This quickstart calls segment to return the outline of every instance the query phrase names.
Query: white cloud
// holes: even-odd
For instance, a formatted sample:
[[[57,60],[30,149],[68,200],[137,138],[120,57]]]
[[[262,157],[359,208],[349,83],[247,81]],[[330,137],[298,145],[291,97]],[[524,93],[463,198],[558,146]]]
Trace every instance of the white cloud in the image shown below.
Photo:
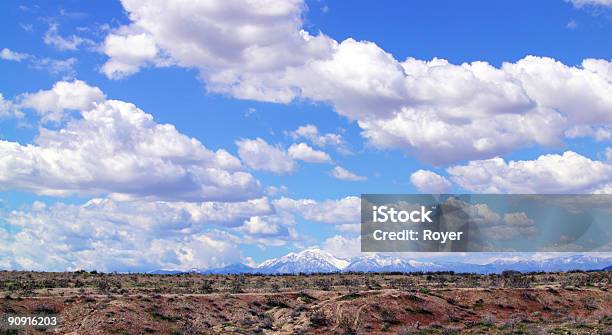
[[[570,1],[575,7],[580,8],[587,6],[597,6],[608,7],[612,7],[612,0],[567,0],[565,1]]]
[[[612,148],[608,147],[607,149],[606,147],[604,154],[606,159],[608,163],[612,163]]]
[[[244,171],[239,160],[224,150],[210,151],[196,139],[188,137],[178,132],[173,125],[156,123],[151,116],[130,103],[112,100],[96,103],[94,108],[82,110],[80,119],[71,119],[59,130],[41,128],[34,144],[22,145],[16,142],[0,141],[0,184],[3,189],[18,189],[50,195],[89,194],[115,194],[119,197],[193,201],[220,200],[236,201],[256,197],[261,193],[259,182],[250,174]],[[47,110],[61,107],[70,108],[83,107],[91,102],[91,98],[71,99],[67,94],[67,102],[55,97],[41,100],[51,102],[47,109],[42,105],[36,107]],[[82,92],[96,92],[82,86]],[[42,96],[57,94],[46,92]]]
[[[76,72],[75,67],[78,62],[76,58],[68,58],[63,60],[59,59],[43,58],[33,58],[30,63],[29,66],[34,69],[41,71],[45,71],[51,74],[61,76],[65,80],[74,78],[76,76]]]
[[[419,170],[411,174],[410,179],[411,183],[421,192],[426,193],[445,193],[451,190],[452,185],[446,178],[435,173],[430,171],[423,170]]]
[[[460,160],[489,158],[523,147],[535,145],[548,146],[563,143],[565,131],[576,125],[596,126],[612,122],[612,63],[607,60],[585,59],[579,66],[568,66],[550,58],[528,56],[514,63],[504,63],[498,68],[483,61],[454,65],[443,59],[421,60],[409,58],[401,62],[372,42],[349,39],[338,42],[322,34],[313,36],[301,30],[305,3],[297,0],[276,1],[274,6],[269,6],[265,0],[251,2],[247,5],[239,1],[212,1],[205,4],[170,1],[140,1],[124,0],[123,5],[130,14],[131,24],[125,29],[145,34],[178,65],[198,69],[209,90],[245,99],[285,102],[298,98],[329,102],[339,114],[356,121],[362,129],[362,135],[376,148],[399,148],[413,153],[421,159],[438,164],[446,164]]]
[[[136,72],[144,65],[155,60],[158,54],[158,49],[153,40],[149,35],[143,33],[135,34],[131,34],[127,31],[119,31],[107,36],[104,43],[103,48],[104,53],[112,58],[101,67],[101,72],[110,78],[115,79],[121,78]]]
[[[341,224],[336,227],[339,231],[352,233],[356,233],[361,231],[361,224],[357,223],[351,224],[346,223],[348,224]]]
[[[595,127],[583,125],[584,126],[576,126],[571,128],[565,132],[565,136],[569,138],[573,138],[590,137],[598,141],[607,141],[612,140],[612,129],[608,126],[603,126]]]
[[[340,152],[347,152],[346,145],[345,141],[340,134],[335,134],[331,133],[323,134],[319,133],[318,128],[311,124],[307,124],[297,128],[296,130],[289,133],[290,136],[295,140],[303,138],[309,141],[314,145],[319,147],[323,147],[332,146],[340,150]]]
[[[523,227],[528,226],[534,226],[535,224],[534,220],[533,220],[526,215],[526,213],[522,212],[518,213],[514,212],[516,213],[508,213],[504,214],[504,219],[503,219],[506,224],[514,226],[519,226]]]
[[[20,102],[19,106],[23,108],[31,108],[37,111],[41,115],[44,122],[51,121],[61,121],[65,116],[65,110],[88,110],[93,108],[96,104],[105,100],[105,94],[97,87],[93,87],[80,80],[75,80],[70,82],[65,81],[61,81],[54,84],[52,89],[48,90],[41,90],[35,93],[27,93],[20,96]]]
[[[31,58],[31,56],[27,54],[14,51],[11,50],[7,48],[3,48],[0,52],[0,59],[19,62],[26,59]]]
[[[43,38],[44,43],[52,46],[62,51],[67,50],[73,51],[78,50],[78,47],[83,44],[93,44],[93,41],[74,35],[68,37],[64,37],[59,34],[59,25],[56,23],[51,23],[48,30],[44,35]]]
[[[349,238],[339,235],[334,236],[329,238],[324,241],[322,249],[337,257],[348,259],[358,256],[362,255],[360,247],[360,237]]]
[[[517,238],[529,238],[537,234],[538,230],[535,225],[535,221],[528,217],[526,213],[522,212],[514,212],[506,213],[502,215],[493,210],[486,204],[473,204],[467,203],[455,198],[449,198],[446,203],[454,207],[462,210],[448,212],[446,222],[450,227],[458,227],[464,225],[467,216],[472,224],[477,224],[480,231],[486,238],[482,240],[483,248],[490,248],[488,240],[507,240]]]
[[[571,151],[566,151],[562,155],[554,154],[542,155],[535,160],[513,161],[506,162],[500,157],[487,160],[471,161],[467,165],[451,167],[447,169],[451,179],[457,184],[468,191],[480,193],[591,193],[612,184],[612,166],[607,163],[593,160]]]
[[[263,219],[259,216],[255,216],[250,218],[244,224],[241,229],[246,232],[253,235],[277,235],[280,229],[278,224],[272,222],[268,222]]]
[[[2,119],[10,116],[14,114],[15,113],[13,105],[11,101],[7,101],[1,93],[0,94],[0,119]]]
[[[335,166],[330,172],[331,176],[332,176],[337,179],[348,181],[363,181],[368,179],[364,176],[360,176],[344,168],[339,166]]]
[[[268,186],[265,191],[266,195],[271,196],[275,196],[281,194],[281,195],[286,193],[288,192],[288,188],[284,185],[280,185],[282,186]]]
[[[360,217],[361,203],[359,197],[351,196],[335,200],[318,201],[311,199],[294,199],[283,197],[273,201],[274,207],[278,210],[301,215],[304,219],[316,222],[337,224],[342,223],[351,223],[360,222]]]
[[[249,218],[255,215],[268,215],[273,213],[274,210],[266,197],[237,202],[141,202],[131,202],[138,206],[138,210],[144,212],[149,208],[154,207],[148,212],[157,213],[156,208],[162,206],[168,206],[168,211],[172,210],[174,213],[186,213],[190,221],[197,224],[206,223],[210,223],[227,226],[236,226],[240,224],[242,220]],[[174,214],[174,217],[178,217],[178,214]]]
[[[331,162],[330,156],[326,153],[322,151],[316,150],[311,147],[305,143],[300,143],[298,144],[294,144],[289,147],[288,152],[289,156],[294,159],[312,163],[326,163]]]
[[[245,75],[270,71],[276,68],[302,64],[310,59],[325,56],[332,42],[325,36],[312,36],[300,29],[302,22],[301,13],[305,6],[304,2],[297,0],[275,1],[273,5],[268,1],[256,1],[245,3],[241,1],[209,1],[205,3],[190,2],[178,0],[170,1],[152,1],[146,4],[140,1],[125,0],[121,2],[130,15],[131,25],[119,28],[126,35],[144,34],[150,37],[157,47],[165,51],[181,66],[200,68],[202,78],[209,78],[211,85],[223,85],[230,84]],[[256,87],[240,89],[265,97],[267,92],[255,92]],[[109,61],[123,63],[121,57],[111,53]],[[152,60],[154,56],[150,54],[148,58],[140,58],[141,65]],[[289,88],[283,88],[289,100],[293,94]],[[120,48],[124,49],[132,47],[124,43]]]
[[[7,48],[3,48],[0,52],[0,59],[19,62],[25,61],[29,67],[34,69],[48,72],[54,75],[62,75],[65,79],[72,78],[77,74],[74,68],[78,62],[76,58],[70,58],[62,60],[49,58],[48,57],[40,58],[30,54],[13,51]]]
[[[384,148],[404,147],[413,149],[418,156],[430,162],[441,164],[463,159],[482,158],[512,151],[513,149],[533,144],[548,146],[561,143],[565,130],[577,124],[593,124],[609,122],[610,114],[604,111],[612,107],[609,92],[612,88],[608,62],[591,60],[583,61],[582,68],[566,66],[551,59],[529,56],[515,63],[505,63],[499,70],[483,62],[454,66],[442,60],[423,62],[409,59],[401,65],[408,74],[407,80],[413,96],[410,100],[428,102],[415,105],[403,105],[399,112],[388,117],[359,120],[365,136],[376,146]],[[552,85],[561,81],[563,85]]]
[[[299,235],[294,227],[295,223],[293,216],[284,212],[283,214],[278,214],[263,216],[254,216],[245,221],[243,225],[235,230],[242,233],[243,243],[250,244],[255,244],[261,247],[281,246],[286,245],[288,241],[294,241],[299,239]]]
[[[94,199],[83,205],[73,205],[58,203],[48,206],[41,203],[35,203],[25,211],[13,211],[2,215],[9,226],[17,229],[19,233],[11,234],[0,228],[0,236],[3,242],[0,246],[0,264],[11,269],[59,271],[83,268],[110,271],[145,271],[162,268],[177,269],[203,268],[230,264],[241,260],[238,245],[240,238],[222,231],[210,230],[210,223],[233,224],[248,215],[265,213],[267,201],[262,199],[249,203],[203,203],[194,208],[194,204],[155,202],[118,202],[108,199]]]
[[[260,138],[254,139],[245,139],[236,141],[236,145],[238,146],[238,153],[240,157],[246,165],[256,170],[268,171],[276,173],[288,173],[294,171],[296,168],[296,164],[292,158],[281,148],[277,146],[273,146],[269,144],[264,140]]]

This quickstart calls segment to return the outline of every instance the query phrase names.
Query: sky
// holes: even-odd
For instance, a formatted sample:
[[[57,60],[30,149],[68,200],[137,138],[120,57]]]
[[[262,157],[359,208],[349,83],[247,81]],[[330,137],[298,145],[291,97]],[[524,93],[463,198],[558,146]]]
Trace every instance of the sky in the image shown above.
[[[319,247],[343,258],[359,255],[359,195],[367,193],[610,193],[612,186],[612,3],[608,0],[482,1],[400,1],[381,4],[369,1],[279,0],[227,1],[5,1],[0,4],[0,228],[0,269],[140,271],[215,267],[240,262],[251,264],[310,247]]]

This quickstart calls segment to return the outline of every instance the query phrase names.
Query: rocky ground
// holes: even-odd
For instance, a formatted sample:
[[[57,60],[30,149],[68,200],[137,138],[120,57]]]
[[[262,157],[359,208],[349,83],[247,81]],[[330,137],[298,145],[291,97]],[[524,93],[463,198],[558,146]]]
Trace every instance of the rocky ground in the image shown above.
[[[70,334],[352,334],[612,334],[612,295],[609,291],[612,281],[612,274],[608,272],[537,274],[525,275],[514,273],[495,275],[414,274],[343,274],[300,276],[214,276],[189,275],[165,276],[85,273],[56,273],[0,272],[0,314],[55,314],[61,317],[61,326],[45,332]],[[0,330],[0,334],[40,333],[33,329],[23,330]]]

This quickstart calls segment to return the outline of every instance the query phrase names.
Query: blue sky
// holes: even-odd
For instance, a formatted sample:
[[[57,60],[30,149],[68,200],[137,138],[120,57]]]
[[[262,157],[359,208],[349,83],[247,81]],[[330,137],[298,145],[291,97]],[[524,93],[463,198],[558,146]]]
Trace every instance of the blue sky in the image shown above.
[[[150,7],[168,14],[161,19],[132,1],[61,1],[1,3],[0,104],[0,137],[4,161],[0,157],[0,236],[8,241],[0,252],[0,268],[68,269],[94,267],[110,270],[140,270],[158,267],[209,267],[237,261],[256,262],[314,245],[334,251],[355,249],[357,215],[345,214],[356,207],[354,196],[364,193],[456,192],[461,193],[605,193],[612,189],[611,121],[612,117],[612,10],[605,0],[487,1],[417,1],[376,4],[370,1],[310,1],[284,0],[273,6],[256,2],[251,6],[211,1],[209,7],[188,2],[169,8],[154,0]],[[248,209],[219,221],[192,209],[207,202],[212,207],[263,198],[268,210]],[[231,164],[212,162],[207,157],[220,150],[228,153],[237,161]],[[147,113],[154,124],[131,124],[129,116]],[[138,238],[127,237],[136,217],[143,219]],[[232,184],[225,189],[243,196],[228,196],[216,188],[223,177]],[[61,95],[74,94],[84,100],[76,106],[64,100]],[[169,134],[155,127],[162,124],[174,125],[175,133]],[[135,112],[110,100],[129,102],[141,111]],[[136,140],[129,149],[120,144],[130,135]],[[93,136],[103,136],[89,146],[80,145]],[[297,129],[309,125],[310,138]],[[113,203],[91,205],[91,198]],[[66,90],[55,89],[58,82],[66,82]],[[189,187],[201,188],[195,195],[186,191]],[[148,214],[144,208],[165,206]],[[177,150],[168,155],[164,143]],[[141,252],[159,262],[139,258]],[[96,150],[106,142],[114,147]],[[46,131],[55,134],[45,142]],[[329,211],[329,218],[315,213]],[[62,136],[64,130],[78,135]],[[101,165],[94,164],[98,152]]]

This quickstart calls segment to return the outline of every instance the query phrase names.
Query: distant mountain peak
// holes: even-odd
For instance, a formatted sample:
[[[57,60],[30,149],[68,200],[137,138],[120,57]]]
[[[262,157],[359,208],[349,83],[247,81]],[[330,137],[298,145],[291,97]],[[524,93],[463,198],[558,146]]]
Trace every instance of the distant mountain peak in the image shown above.
[[[336,257],[326,251],[316,248],[311,248],[297,252],[293,252],[281,257],[264,261],[255,269],[264,273],[269,273],[272,271],[278,271],[278,273],[296,273],[331,272],[340,271],[347,267],[350,262],[345,259]]]
[[[486,264],[476,264],[460,262],[432,261],[428,262],[382,254],[368,253],[355,257],[350,260],[337,257],[326,251],[316,248],[311,248],[296,252],[292,252],[280,257],[267,260],[255,267],[251,267],[242,263],[232,264],[219,268],[195,272],[207,274],[237,274],[250,273],[273,274],[319,273],[342,272],[418,272],[453,271],[459,273],[500,273],[505,270],[511,270],[523,272],[537,272],[541,271],[550,272],[578,270],[594,270],[609,269],[612,265],[612,257],[598,257],[590,255],[571,255],[549,258],[532,258],[512,257],[496,259]],[[166,274],[185,273],[189,271],[171,270],[157,270],[149,273]]]

